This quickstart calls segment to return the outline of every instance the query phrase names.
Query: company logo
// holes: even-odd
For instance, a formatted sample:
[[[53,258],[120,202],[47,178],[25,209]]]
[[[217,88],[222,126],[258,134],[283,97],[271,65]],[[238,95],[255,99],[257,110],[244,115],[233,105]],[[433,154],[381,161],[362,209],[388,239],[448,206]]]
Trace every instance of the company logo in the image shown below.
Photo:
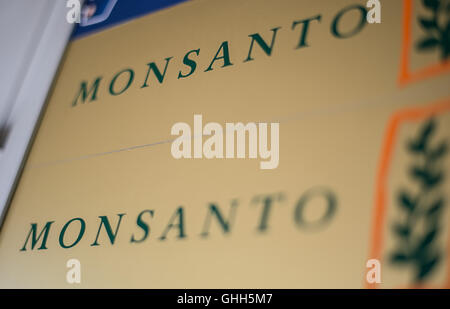
[[[135,68],[127,67],[122,69],[108,78],[105,85],[104,77],[100,74],[89,80],[82,80],[78,86],[70,104],[75,107],[85,103],[97,101],[103,95],[117,96],[125,94],[130,88],[141,89],[147,89],[164,83],[171,78],[179,81],[191,78],[196,74],[201,74],[225,69],[237,64],[242,65],[252,62],[264,55],[270,58],[276,51],[278,34],[282,31],[293,31],[299,33],[298,39],[292,43],[292,50],[302,50],[311,46],[314,40],[310,33],[317,27],[327,27],[331,35],[337,39],[348,39],[360,33],[367,23],[367,8],[358,4],[345,7],[339,11],[325,24],[321,14],[295,20],[289,23],[287,27],[278,26],[269,28],[270,30],[263,34],[257,33],[248,34],[249,42],[247,51],[237,55],[233,49],[233,42],[225,41],[221,42],[215,54],[205,55],[200,47],[189,50],[178,60],[170,54],[159,63],[153,61],[146,64],[145,72],[135,70]],[[197,62],[199,57],[208,58],[208,66],[200,68]],[[344,27],[343,22],[347,23],[351,21],[351,27]]]
[[[371,251],[369,257],[380,260],[383,266],[383,287],[450,287],[449,258],[450,228],[446,219],[450,215],[448,204],[450,193],[448,189],[448,172],[450,168],[449,142],[450,138],[450,102],[448,99],[437,103],[418,108],[410,108],[400,111],[394,115],[389,123],[381,156],[380,167],[376,184],[376,193]],[[367,287],[376,287],[377,283],[369,283]]]
[[[150,241],[162,242],[166,241],[187,240],[193,237],[207,239],[215,235],[213,231],[220,231],[225,236],[229,236],[233,233],[236,217],[240,214],[249,218],[254,217],[241,222],[249,233],[265,234],[276,228],[273,224],[272,217],[277,216],[277,207],[287,207],[288,197],[283,191],[278,193],[255,195],[245,203],[240,199],[232,199],[226,206],[213,202],[205,204],[203,223],[197,226],[185,221],[191,216],[190,208],[183,206],[179,206],[168,212],[163,209],[145,209],[141,211],[132,219],[125,213],[119,213],[113,216],[102,215],[97,218],[86,218],[76,217],[63,222],[48,221],[30,223],[24,233],[24,244],[19,248],[21,252],[52,249],[69,249],[79,246],[98,247],[108,245],[115,245],[120,237],[131,245],[136,245]],[[299,231],[319,232],[328,227],[332,223],[337,211],[338,205],[337,195],[327,187],[314,187],[302,193],[298,199],[290,201],[292,206],[292,218],[286,218],[286,222],[291,221]],[[72,261],[70,276],[75,282],[78,275],[79,265]],[[199,215],[198,208],[194,209],[195,216]],[[311,209],[315,213],[314,217],[310,217]],[[162,221],[162,225],[155,221]]]
[[[442,61],[446,61],[450,56],[450,2],[443,0],[424,0],[423,3],[427,11],[426,15],[419,16],[419,24],[425,33],[421,39],[417,43],[417,47],[418,51],[425,51],[430,50],[435,52],[439,52]]]
[[[448,0],[403,0],[403,19],[402,48],[400,69],[399,76],[399,84],[403,86],[413,82],[429,78],[450,71],[450,5]]]
[[[268,142],[269,136],[268,123],[255,123],[251,122],[244,125],[243,123],[227,123],[224,130],[219,123],[209,122],[203,127],[203,120],[202,115],[194,115],[194,127],[192,135],[190,124],[180,122],[173,125],[171,130],[171,134],[180,136],[172,142],[171,152],[173,157],[177,159],[184,158],[190,158],[225,159],[235,158],[235,143],[236,145],[236,158],[245,158],[246,154],[247,134],[248,136],[248,157],[255,160],[258,156],[262,159],[268,160],[260,162],[260,169],[273,169],[277,167],[279,163],[279,123],[270,123],[270,131],[271,145],[269,150]],[[209,136],[209,138],[203,143],[203,136]],[[193,157],[192,152],[191,141],[193,137]],[[224,149],[224,135],[225,137],[225,152]],[[235,137],[237,135],[236,144]]]

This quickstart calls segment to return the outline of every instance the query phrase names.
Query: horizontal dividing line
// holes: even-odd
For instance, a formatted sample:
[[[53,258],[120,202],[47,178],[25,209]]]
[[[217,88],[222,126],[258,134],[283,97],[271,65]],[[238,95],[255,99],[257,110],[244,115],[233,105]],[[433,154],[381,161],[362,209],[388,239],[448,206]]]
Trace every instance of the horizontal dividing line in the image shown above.
[[[289,123],[311,117],[319,117],[340,114],[349,112],[359,108],[368,107],[375,108],[392,103],[392,101],[396,102],[396,99],[403,101],[411,97],[413,102],[417,102],[417,97],[412,95],[410,91],[398,91],[395,94],[389,93],[373,98],[369,100],[356,102],[342,105],[333,105],[310,110],[310,111],[294,114],[289,116],[273,118],[269,120],[258,122],[264,122],[269,123],[273,122],[284,123]],[[170,143],[176,139],[176,138],[165,140],[122,148],[109,151],[90,154],[70,158],[32,164],[28,167],[33,168],[39,168],[46,167],[58,164],[63,164],[112,154],[139,149],[147,148],[159,145]],[[195,136],[192,138],[198,138],[201,136]],[[383,127],[379,129],[384,129],[384,125]],[[254,121],[254,123],[259,123]]]
[[[52,165],[59,164],[69,163],[75,161],[83,160],[101,156],[127,151],[130,151],[158,145],[162,144],[166,144],[171,142],[176,139],[174,138],[175,139],[166,140],[147,144],[137,145],[129,147],[103,152],[85,155],[81,156],[58,160],[40,163],[30,165],[31,168],[35,168],[44,167]]]

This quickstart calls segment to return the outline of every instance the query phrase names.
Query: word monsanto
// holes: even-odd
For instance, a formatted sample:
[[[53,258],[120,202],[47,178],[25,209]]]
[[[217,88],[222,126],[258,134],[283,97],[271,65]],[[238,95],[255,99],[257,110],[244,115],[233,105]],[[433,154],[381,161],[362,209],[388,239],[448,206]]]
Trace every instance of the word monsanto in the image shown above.
[[[280,215],[279,208],[287,206],[287,195],[282,192],[270,194],[265,194],[253,196],[247,206],[239,199],[233,199],[221,207],[218,203],[207,203],[204,208],[204,222],[198,226],[191,222],[193,216],[199,216],[198,210],[193,210],[184,206],[179,206],[168,213],[161,214],[159,209],[143,209],[130,222],[126,213],[119,213],[113,216],[102,215],[90,220],[79,217],[73,218],[60,225],[51,220],[44,223],[31,223],[28,231],[25,235],[25,242],[19,251],[35,250],[45,250],[59,244],[59,248],[70,249],[79,244],[95,247],[107,244],[114,245],[119,237],[127,237],[126,241],[132,244],[137,244],[149,241],[165,241],[169,239],[188,239],[193,236],[205,239],[211,237],[211,226],[217,225],[224,235],[232,234],[237,216],[250,218],[242,222],[250,233],[266,234],[270,229],[281,228],[271,225],[271,218]],[[337,208],[337,195],[329,189],[324,187],[313,187],[302,194],[294,202],[291,216],[286,218],[286,222],[291,222],[300,230],[319,231],[326,227],[333,222]],[[306,214],[313,207],[321,208],[321,217],[312,219]],[[162,221],[162,225],[157,221]]]
[[[276,48],[278,34],[282,31],[290,31],[297,32],[299,36],[296,42],[292,42],[292,48],[301,54],[301,51],[313,45],[314,39],[310,33],[311,29],[316,29],[320,27],[327,27],[335,39],[348,39],[359,33],[368,23],[367,18],[367,8],[358,4],[354,4],[340,10],[333,16],[327,26],[321,14],[313,16],[300,18],[291,22],[288,26],[282,26],[272,27],[262,33],[253,33],[248,35],[249,39],[248,48],[244,54],[235,54],[233,47],[233,42],[225,41],[220,42],[216,54],[204,55],[200,48],[191,49],[184,53],[183,57],[177,59],[170,55],[157,62],[149,62],[146,66],[146,72],[127,67],[114,74],[110,79],[108,85],[104,86],[103,76],[99,75],[93,78],[91,82],[84,80],[80,83],[71,105],[79,107],[79,102],[83,103],[95,101],[101,96],[109,93],[110,97],[124,94],[129,88],[142,89],[153,87],[157,83],[162,84],[168,79],[183,80],[191,77],[198,72],[211,72],[232,66],[239,62],[246,63],[253,61],[262,54],[254,53],[258,49],[263,52],[266,56],[270,57]],[[200,69],[198,65],[199,57],[210,59],[206,62],[210,64]],[[347,22],[351,23],[352,27],[345,27],[341,25]],[[368,20],[372,21],[372,17]]]

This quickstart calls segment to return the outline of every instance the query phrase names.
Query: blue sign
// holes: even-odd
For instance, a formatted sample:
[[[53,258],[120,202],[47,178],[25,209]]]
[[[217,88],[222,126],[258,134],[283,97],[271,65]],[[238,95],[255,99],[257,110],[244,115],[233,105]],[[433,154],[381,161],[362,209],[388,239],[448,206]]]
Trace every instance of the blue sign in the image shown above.
[[[169,7],[188,0],[86,0],[81,11],[81,22],[77,26],[73,32],[72,39],[88,35],[94,32],[97,32],[130,20],[150,13],[159,10]]]

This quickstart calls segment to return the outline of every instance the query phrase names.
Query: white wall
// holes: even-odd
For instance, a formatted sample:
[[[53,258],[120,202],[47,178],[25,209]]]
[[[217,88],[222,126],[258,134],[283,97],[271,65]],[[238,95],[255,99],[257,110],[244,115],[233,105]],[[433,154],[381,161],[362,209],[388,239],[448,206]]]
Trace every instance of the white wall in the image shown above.
[[[73,26],[66,21],[66,15],[68,11],[65,0],[0,0],[0,128],[9,127],[8,133],[0,150],[0,228],[4,217],[6,208],[19,171],[37,120],[44,102]]]

